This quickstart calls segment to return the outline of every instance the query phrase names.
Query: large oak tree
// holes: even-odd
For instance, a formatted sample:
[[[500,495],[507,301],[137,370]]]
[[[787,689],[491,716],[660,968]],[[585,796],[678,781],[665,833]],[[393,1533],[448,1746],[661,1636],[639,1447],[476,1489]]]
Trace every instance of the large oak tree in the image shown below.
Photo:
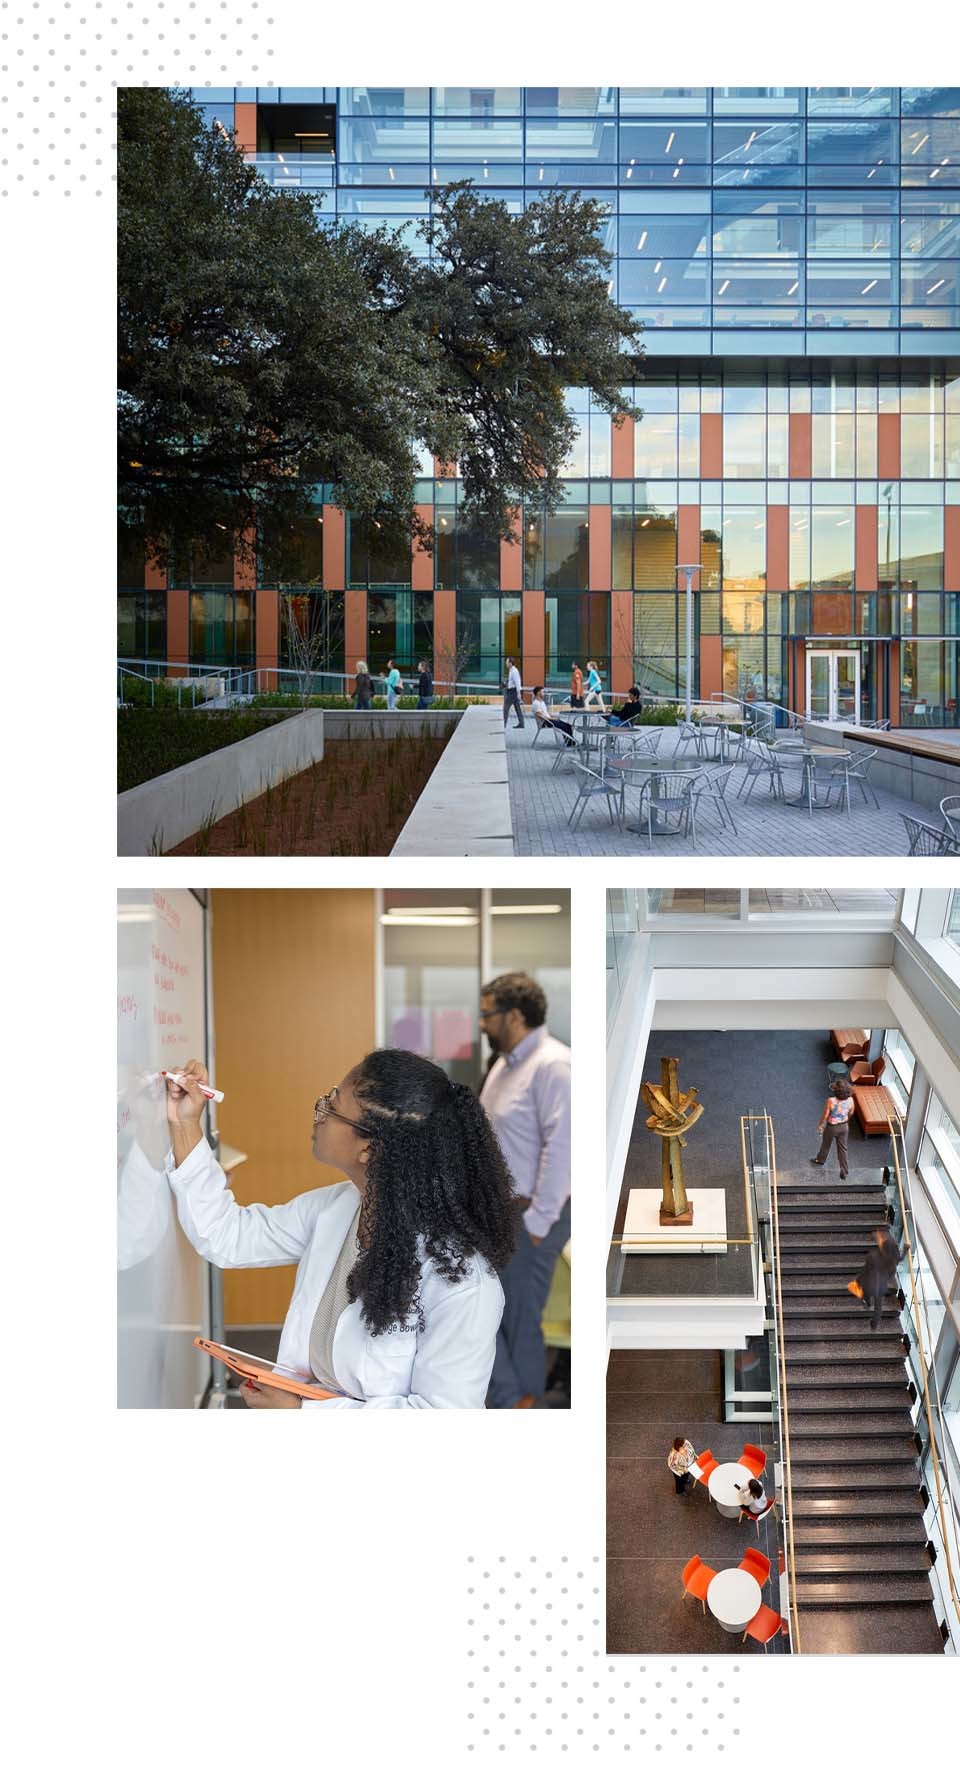
[[[578,194],[549,194],[516,216],[462,182],[434,191],[433,215],[420,226],[431,254],[415,258],[391,231],[324,222],[309,194],[279,191],[262,181],[219,125],[209,128],[185,94],[133,87],[119,94],[119,500],[122,521],[160,558],[173,546],[222,555],[226,532],[239,538],[290,536],[310,508],[315,485],[328,483],[333,501],[370,523],[410,535],[419,530],[411,501],[419,445],[460,468],[466,517],[490,534],[511,535],[514,509],[526,498],[553,510],[561,497],[560,470],[574,434],[563,396],[565,386],[588,387],[604,411],[619,412],[642,349],[636,324],[608,298],[609,255],[599,242],[603,206]]]

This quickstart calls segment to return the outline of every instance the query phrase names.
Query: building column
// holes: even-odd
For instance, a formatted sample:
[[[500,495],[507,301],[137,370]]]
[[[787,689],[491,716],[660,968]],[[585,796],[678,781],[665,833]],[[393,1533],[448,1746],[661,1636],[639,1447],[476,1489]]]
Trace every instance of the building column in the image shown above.
[[[878,480],[898,480],[900,476],[900,414],[879,414],[878,419]]]
[[[364,589],[344,591],[344,670],[347,677],[352,678],[356,672],[358,661],[367,657],[367,594]]]
[[[700,432],[701,479],[723,479],[723,419],[721,414],[706,413],[701,415]]]
[[[415,537],[412,545],[411,562],[411,591],[414,599],[419,595],[429,594],[435,602],[434,586],[435,580],[435,552],[426,550]],[[423,523],[430,526],[434,525],[434,505],[425,503],[415,505],[415,512]],[[412,672],[418,669],[419,659],[411,659],[408,663]]]
[[[611,690],[614,697],[624,698],[634,680],[633,604],[634,595],[631,591],[612,590],[610,597]]]
[[[533,685],[543,683],[545,678],[545,592],[540,590],[525,590],[522,595],[522,609],[521,632],[522,654],[521,677],[524,688],[532,690]]]
[[[167,591],[167,658],[170,663],[169,672],[170,677],[185,677],[190,658],[190,592],[186,589],[172,589]]]
[[[267,674],[258,680],[257,690],[270,691],[278,689],[277,671],[279,659],[279,590],[259,588],[254,592],[254,611],[255,661],[258,672]]]
[[[454,694],[453,680],[457,677],[456,592],[451,589],[435,589],[433,595],[433,674],[438,695]]]
[[[812,416],[807,413],[790,413],[788,420],[788,465],[790,478],[807,479],[811,478],[812,460]]]
[[[239,102],[234,105],[235,120],[234,131],[238,147],[245,153],[255,153],[257,146],[257,104],[252,102]]]
[[[634,447],[635,421],[632,416],[623,416],[618,424],[611,419],[611,474],[614,479],[633,479],[634,471]]]
[[[600,593],[607,599],[608,631],[608,649],[611,653],[610,668],[610,687],[612,692],[612,654],[609,636],[610,611],[609,600],[612,582],[612,507],[608,504],[596,504],[588,507],[588,588],[591,593]]]

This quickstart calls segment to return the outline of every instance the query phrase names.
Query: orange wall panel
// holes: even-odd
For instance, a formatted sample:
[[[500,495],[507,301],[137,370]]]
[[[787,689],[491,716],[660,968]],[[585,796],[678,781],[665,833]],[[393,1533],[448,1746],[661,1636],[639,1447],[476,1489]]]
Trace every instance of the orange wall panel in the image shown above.
[[[723,474],[723,420],[721,414],[702,414],[700,423],[701,479],[720,479]]]
[[[588,582],[590,590],[609,591],[612,577],[612,514],[610,505],[594,505],[589,508],[588,556],[589,570]]]
[[[257,574],[256,545],[255,533],[251,531],[247,533],[246,548],[242,551],[238,550],[234,557],[234,590],[255,590]]]
[[[439,589],[434,592],[433,603],[433,673],[439,696],[449,694],[445,684],[456,676],[456,592],[449,589]]]
[[[635,422],[631,416],[624,416],[618,425],[611,420],[611,470],[613,478],[622,479],[632,479],[634,474],[634,440]]]
[[[898,414],[880,414],[878,418],[878,475],[880,479],[900,478],[900,418]]]
[[[947,591],[960,592],[960,506],[946,506],[944,513],[944,586]]]
[[[166,564],[153,559],[148,555],[145,562],[145,568],[144,585],[146,590],[161,590],[166,589],[168,581]]]
[[[238,145],[244,152],[252,153],[256,151],[257,143],[257,107],[255,103],[247,102],[235,103],[235,133]]]
[[[523,591],[523,552],[520,537],[520,513],[515,511],[511,514],[515,525],[516,541],[500,542],[500,579],[501,591],[514,593]]]
[[[271,677],[267,682],[260,684],[258,688],[268,690],[276,687],[275,671],[278,665],[279,647],[279,592],[273,589],[258,589],[255,594],[255,617],[256,663],[258,670],[270,671]]]
[[[701,636],[699,647],[699,699],[708,699],[713,692],[723,692],[722,636]]]
[[[344,648],[345,656],[345,671],[350,677],[355,673],[358,660],[367,657],[367,593],[363,590],[345,592]]]
[[[785,505],[767,506],[766,547],[766,587],[768,591],[783,592],[789,590],[789,507]]]
[[[678,508],[677,529],[678,562],[692,562],[700,559],[700,507],[695,505],[682,505]],[[685,576],[675,574],[675,582],[685,592],[686,581]],[[700,573],[693,575],[693,590],[698,591],[700,587]]]
[[[633,649],[633,593],[628,591],[611,591],[610,637],[611,661],[611,685],[613,693],[618,696],[624,696],[633,681],[634,668]]]
[[[346,583],[346,514],[338,508],[328,505],[323,505],[323,540],[322,549],[324,590],[343,590]]]
[[[861,592],[875,592],[878,588],[878,515],[876,506],[857,506],[855,512],[855,589]]]
[[[190,627],[189,608],[190,594],[188,590],[176,589],[167,592],[167,635],[166,650],[168,660],[175,664],[182,662],[185,667],[189,663],[190,651]],[[183,675],[173,671],[171,676]]]
[[[789,414],[788,441],[789,474],[791,478],[810,479],[812,464],[812,415],[803,413]]]
[[[523,655],[521,669],[522,684],[528,689],[535,684],[542,683],[545,675],[545,593],[541,591],[524,591],[522,598],[522,647]]]

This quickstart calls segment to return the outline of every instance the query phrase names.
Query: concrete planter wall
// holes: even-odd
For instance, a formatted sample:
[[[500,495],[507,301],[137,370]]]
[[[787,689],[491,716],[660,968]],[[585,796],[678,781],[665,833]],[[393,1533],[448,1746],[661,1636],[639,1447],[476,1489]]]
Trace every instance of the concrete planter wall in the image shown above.
[[[513,856],[514,845],[503,720],[499,705],[472,705],[461,713],[459,723],[393,847],[392,855],[421,856]]]
[[[389,711],[325,710],[324,714],[326,723],[325,733],[327,741],[346,739],[352,740],[392,738],[400,734],[417,737],[425,733],[445,736],[456,728],[466,710],[403,710]]]
[[[943,798],[960,793],[960,748],[956,762],[934,758],[909,751],[909,742],[877,744],[877,737],[868,730],[860,730],[863,739],[850,737],[851,730],[823,723],[806,722],[804,729],[805,737],[816,744],[833,746],[860,755],[876,748],[877,754],[870,768],[870,781],[876,788],[916,803],[932,817],[930,823],[938,827],[941,823],[939,804]]]
[[[138,856],[169,850],[196,832],[206,820],[224,818],[241,804],[323,759],[326,711],[312,709],[276,723],[261,732],[188,763],[118,795],[118,856]]]

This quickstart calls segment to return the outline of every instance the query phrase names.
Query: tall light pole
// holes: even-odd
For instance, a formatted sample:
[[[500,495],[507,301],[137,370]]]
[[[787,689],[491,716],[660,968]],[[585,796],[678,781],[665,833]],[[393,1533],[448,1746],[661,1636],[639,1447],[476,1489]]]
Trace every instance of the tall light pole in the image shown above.
[[[678,564],[676,572],[685,574],[686,594],[686,640],[685,644],[686,660],[685,708],[685,717],[688,724],[692,718],[692,670],[693,648],[693,575],[701,570],[702,564],[698,562],[694,564]]]

